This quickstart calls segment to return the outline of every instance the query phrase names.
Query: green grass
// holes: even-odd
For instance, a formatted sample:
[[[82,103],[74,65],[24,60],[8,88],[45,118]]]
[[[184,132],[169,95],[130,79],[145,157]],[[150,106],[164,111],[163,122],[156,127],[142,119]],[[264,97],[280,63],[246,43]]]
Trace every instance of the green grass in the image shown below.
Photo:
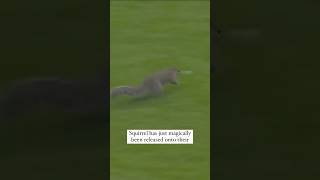
[[[185,70],[192,70],[193,74],[180,77],[180,86],[166,86],[164,96],[138,101],[130,97],[119,97],[111,101],[111,180],[174,180],[178,179],[191,180],[204,180],[209,179],[210,138],[209,134],[210,114],[210,52],[209,1],[189,1],[111,1],[111,86],[128,85],[134,85],[140,83],[146,75],[163,68],[175,66]],[[194,129],[194,145],[126,145],[126,129]]]

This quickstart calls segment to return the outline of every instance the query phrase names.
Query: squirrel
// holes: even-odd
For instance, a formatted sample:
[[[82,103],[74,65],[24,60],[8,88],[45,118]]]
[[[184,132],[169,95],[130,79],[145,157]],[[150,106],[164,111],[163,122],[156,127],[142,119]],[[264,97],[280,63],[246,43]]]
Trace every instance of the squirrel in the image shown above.
[[[172,84],[177,85],[179,84],[177,80],[177,74],[181,71],[174,67],[173,68],[169,68],[164,70],[159,71],[151,75],[147,76],[144,80],[141,85],[137,86],[122,86],[116,87],[111,89],[110,94],[111,97],[115,97],[120,95],[137,96],[137,97],[145,95],[160,95],[162,91],[164,85],[168,84]]]

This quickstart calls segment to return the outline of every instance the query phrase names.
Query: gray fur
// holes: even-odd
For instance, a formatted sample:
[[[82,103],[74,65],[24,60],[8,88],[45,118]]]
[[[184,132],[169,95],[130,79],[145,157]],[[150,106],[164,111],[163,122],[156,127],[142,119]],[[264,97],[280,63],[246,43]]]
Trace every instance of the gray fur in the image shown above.
[[[123,86],[112,88],[110,92],[111,97],[113,97],[121,95],[135,96],[152,95],[157,95],[161,94],[164,85],[169,84],[173,84],[177,85],[178,83],[177,79],[177,75],[179,71],[177,68],[170,68],[155,73],[145,78],[141,85],[135,87],[133,86]]]

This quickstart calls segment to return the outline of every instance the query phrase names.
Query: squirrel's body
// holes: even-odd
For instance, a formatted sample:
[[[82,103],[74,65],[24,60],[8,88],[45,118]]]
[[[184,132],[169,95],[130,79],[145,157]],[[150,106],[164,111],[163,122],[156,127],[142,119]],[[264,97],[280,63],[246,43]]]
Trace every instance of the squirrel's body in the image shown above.
[[[175,68],[172,68],[164,70],[155,73],[145,78],[143,82],[140,86],[122,86],[113,88],[110,93],[111,97],[114,97],[119,95],[140,96],[148,94],[151,95],[156,95],[160,94],[164,85],[169,84],[178,84],[177,78],[177,74],[179,70]]]

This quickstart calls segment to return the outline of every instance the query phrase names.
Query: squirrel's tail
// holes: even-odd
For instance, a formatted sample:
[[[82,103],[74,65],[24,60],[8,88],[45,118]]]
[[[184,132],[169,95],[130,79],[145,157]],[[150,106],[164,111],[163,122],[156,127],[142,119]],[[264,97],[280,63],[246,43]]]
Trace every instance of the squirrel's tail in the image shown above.
[[[138,96],[144,95],[145,91],[143,87],[136,87],[124,86],[120,86],[118,87],[112,88],[110,92],[110,96],[113,97],[121,95]]]

